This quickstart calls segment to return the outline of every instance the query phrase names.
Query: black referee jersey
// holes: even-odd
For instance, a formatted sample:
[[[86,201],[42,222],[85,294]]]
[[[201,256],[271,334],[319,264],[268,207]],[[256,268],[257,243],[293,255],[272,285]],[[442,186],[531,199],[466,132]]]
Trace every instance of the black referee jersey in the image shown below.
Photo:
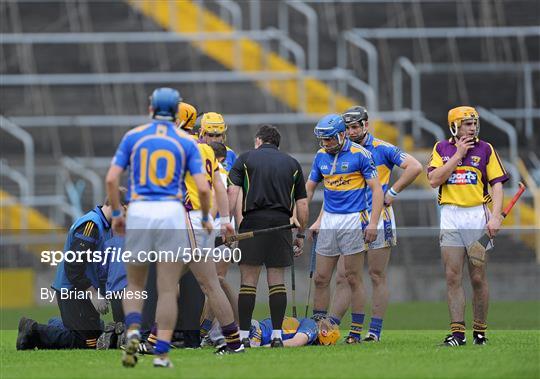
[[[243,188],[243,203],[242,212],[245,216],[249,212],[261,210],[272,210],[284,212],[290,217],[296,201],[307,197],[305,187],[305,182],[301,166],[298,161],[287,154],[282,152],[273,144],[264,143],[259,148],[251,150],[240,155],[235,162],[229,174],[229,178],[232,184]]]

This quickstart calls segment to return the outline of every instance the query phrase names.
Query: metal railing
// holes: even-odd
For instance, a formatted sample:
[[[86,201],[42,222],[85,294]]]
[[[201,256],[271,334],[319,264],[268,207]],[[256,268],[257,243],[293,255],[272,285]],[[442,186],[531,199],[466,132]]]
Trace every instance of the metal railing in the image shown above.
[[[33,196],[35,188],[34,189],[35,166],[35,153],[33,137],[23,129],[5,117],[0,115],[0,128],[18,140],[23,144],[24,152],[24,174],[22,177],[26,183],[25,188],[27,187],[26,196]]]
[[[278,9],[278,25],[280,30],[282,30],[290,39],[289,32],[289,7],[294,10],[301,13],[306,19],[306,35],[308,43],[308,66],[310,70],[318,70],[318,58],[319,60],[318,45],[318,18],[316,12],[308,5],[303,2],[291,0],[287,0],[279,2]],[[280,55],[286,59],[287,56],[285,51],[280,51]]]

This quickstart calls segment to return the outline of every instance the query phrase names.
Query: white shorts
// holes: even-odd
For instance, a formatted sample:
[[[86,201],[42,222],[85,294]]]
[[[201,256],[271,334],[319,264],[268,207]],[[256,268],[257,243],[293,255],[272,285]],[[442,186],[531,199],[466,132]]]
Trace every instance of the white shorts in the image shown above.
[[[389,247],[393,247],[397,245],[396,226],[393,209],[390,205],[390,207],[384,207],[378,222],[377,231],[378,229],[377,239],[373,242],[369,243],[368,249],[371,250]]]
[[[177,201],[136,201],[129,204],[126,217],[126,232],[125,245],[124,249],[132,252],[133,256],[137,259],[138,252],[143,251],[147,252],[152,251],[169,251],[176,252],[180,249],[189,248],[190,244],[188,236],[186,220],[186,213],[183,204]],[[147,263],[145,262],[132,262],[135,263]]]
[[[363,230],[368,223],[369,219],[368,211],[364,210],[365,211],[343,214],[336,214],[323,212],[320,229],[317,241],[316,250],[317,254],[328,256],[349,255],[362,252],[366,250],[366,246],[364,242],[363,234]]]
[[[190,237],[194,242],[192,248],[214,248],[214,241],[216,236],[219,235],[220,225],[215,222],[209,215],[209,217],[213,225],[213,229],[211,234],[208,234],[206,230],[203,229],[202,224],[202,210],[193,210],[188,212],[190,223]]]
[[[482,205],[471,207],[463,207],[455,205],[444,205],[441,207],[440,238],[440,246],[453,247],[468,247],[485,233],[486,229],[486,225],[490,216],[490,211],[486,205]],[[490,250],[493,246],[493,241],[486,247]]]

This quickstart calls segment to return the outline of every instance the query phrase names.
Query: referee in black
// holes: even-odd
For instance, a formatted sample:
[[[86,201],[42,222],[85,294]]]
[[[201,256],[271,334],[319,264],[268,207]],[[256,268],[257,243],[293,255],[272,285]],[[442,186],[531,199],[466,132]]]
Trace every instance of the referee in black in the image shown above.
[[[289,230],[280,231],[255,238],[240,241],[239,246],[242,255],[240,263],[241,281],[238,303],[240,330],[240,337],[245,347],[249,347],[249,331],[256,298],[256,290],[262,265],[266,265],[269,290],[269,303],[273,330],[271,347],[283,347],[281,331],[287,304],[287,295],[284,279],[285,268],[292,265],[293,257],[301,254],[305,236],[303,232],[308,220],[308,206],[306,196],[304,176],[300,165],[295,159],[279,150],[281,136],[276,127],[269,125],[262,125],[255,136],[255,149],[242,154],[236,160],[229,174],[231,184],[228,191],[231,214],[235,214],[236,197],[242,192],[242,211],[243,219],[239,227],[239,232],[263,229],[289,224],[295,207],[299,227],[294,240],[294,250],[292,235]]]

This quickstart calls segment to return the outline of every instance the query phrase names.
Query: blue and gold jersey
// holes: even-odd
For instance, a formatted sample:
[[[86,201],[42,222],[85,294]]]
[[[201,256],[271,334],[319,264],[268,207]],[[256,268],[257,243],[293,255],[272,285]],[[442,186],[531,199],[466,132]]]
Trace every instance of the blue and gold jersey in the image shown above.
[[[366,149],[371,153],[377,170],[383,193],[387,191],[392,170],[396,166],[401,166],[407,155],[399,148],[385,141],[375,138],[369,133],[363,146]],[[372,202],[372,194],[370,189],[368,188],[367,197],[368,195],[368,204],[369,210],[371,210]]]
[[[129,166],[128,187],[127,197],[129,201],[146,200],[156,201],[163,200],[183,200],[183,183],[186,170],[193,175],[203,172],[201,157],[195,141],[186,133],[177,129],[172,122],[164,121],[153,121],[152,123],[140,126],[127,132],[119,145],[112,163],[125,169]]]
[[[223,168],[228,172],[226,173],[230,172],[231,168],[233,167],[234,163],[236,160],[237,156],[235,152],[227,146],[226,149],[227,149],[226,156],[222,163]]]
[[[306,334],[308,338],[307,345],[313,344],[317,340],[318,332],[318,327],[316,322],[310,318],[303,318],[299,320],[293,317],[288,317],[286,316],[283,321],[282,326],[282,340],[284,341],[293,338],[296,334],[301,333]],[[249,338],[255,343],[253,344],[263,346],[271,343],[272,339],[271,337],[273,329],[271,319],[267,318],[259,322],[259,328],[251,328]]]
[[[338,154],[334,155],[326,153],[324,149],[320,149],[315,157],[309,179],[315,182],[319,182],[324,181],[324,210],[327,212],[341,214],[358,212],[368,208],[368,200],[366,179],[372,179],[377,177],[377,171],[371,153],[363,147],[347,139],[342,149]]]

